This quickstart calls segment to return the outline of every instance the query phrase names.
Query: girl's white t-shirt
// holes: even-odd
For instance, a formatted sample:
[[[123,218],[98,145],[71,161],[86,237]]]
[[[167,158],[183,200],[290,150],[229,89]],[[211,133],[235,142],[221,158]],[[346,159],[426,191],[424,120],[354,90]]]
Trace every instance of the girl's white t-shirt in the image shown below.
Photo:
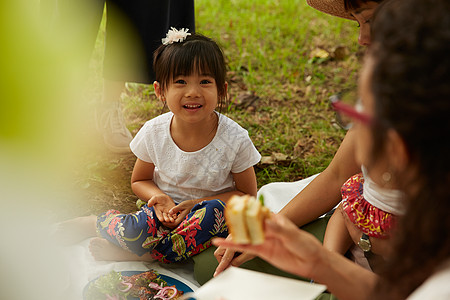
[[[170,133],[170,125],[173,116],[173,112],[168,112],[145,123],[130,144],[131,151],[141,160],[155,165],[153,180],[158,187],[167,194],[177,203],[187,200],[207,197],[230,191],[235,189],[232,173],[240,173],[260,162],[261,156],[249,137],[248,132],[233,120],[217,112],[219,118],[217,131],[212,141],[206,147],[194,152],[185,152],[178,147],[173,140]]]

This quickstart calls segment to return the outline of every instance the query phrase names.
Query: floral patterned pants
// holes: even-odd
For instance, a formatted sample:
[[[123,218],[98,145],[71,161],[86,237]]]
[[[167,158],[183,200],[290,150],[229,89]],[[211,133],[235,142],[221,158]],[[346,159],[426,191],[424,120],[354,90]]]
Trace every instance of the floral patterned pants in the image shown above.
[[[122,214],[115,210],[110,210],[103,214],[97,216],[97,230],[100,236],[115,244],[140,256],[149,252],[154,259],[166,263],[181,261],[201,252],[209,247],[213,237],[227,237],[228,231],[225,223],[224,212],[225,204],[219,200],[210,200],[196,204],[183,221],[174,229],[170,229],[162,225],[156,215],[153,207],[149,207],[145,204],[138,213]]]

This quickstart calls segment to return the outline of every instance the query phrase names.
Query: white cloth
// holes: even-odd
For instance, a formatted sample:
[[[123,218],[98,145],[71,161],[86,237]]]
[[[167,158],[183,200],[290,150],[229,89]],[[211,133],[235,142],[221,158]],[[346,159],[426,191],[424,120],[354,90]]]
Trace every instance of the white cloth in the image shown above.
[[[262,186],[259,190],[257,195],[258,199],[262,194],[264,198],[264,202],[265,206],[269,208],[272,212],[277,213],[288,203],[302,190],[319,174],[314,175],[309,177],[308,178],[293,182],[275,182]]]
[[[363,195],[364,199],[374,206],[384,211],[395,215],[400,216],[404,215],[406,209],[402,200],[403,194],[401,191],[397,190],[383,188],[378,185],[369,177],[367,169],[363,166],[361,167],[364,178],[363,191]]]
[[[450,299],[450,260],[443,264],[443,267],[429,278],[410,295],[406,300],[421,300],[425,299],[444,300]]]
[[[382,210],[399,216],[404,215],[405,211],[404,203],[401,200],[403,193],[398,190],[387,189],[379,187],[368,175],[366,169],[362,165],[362,170],[365,181],[363,188],[363,193],[364,199],[374,206]],[[271,211],[277,213],[311,182],[318,174],[309,177],[295,182],[275,182],[262,186],[258,192],[258,197],[263,194],[265,204]]]
[[[233,190],[235,185],[231,173],[240,173],[259,162],[261,156],[250,139],[247,131],[230,118],[218,113],[219,118],[217,131],[212,141],[206,147],[194,152],[185,152],[178,147],[173,140],[170,133],[170,125],[174,113],[168,112],[145,123],[130,144],[130,148],[137,157],[143,161],[155,164],[154,179],[156,185],[173,199],[177,203],[187,200],[211,196]]]
[[[325,285],[309,283],[299,280],[264,273],[231,266],[230,267],[206,283],[195,292],[193,296],[197,300],[210,300],[227,299],[232,300],[265,299],[286,299],[309,300],[316,299],[316,297],[326,289]]]

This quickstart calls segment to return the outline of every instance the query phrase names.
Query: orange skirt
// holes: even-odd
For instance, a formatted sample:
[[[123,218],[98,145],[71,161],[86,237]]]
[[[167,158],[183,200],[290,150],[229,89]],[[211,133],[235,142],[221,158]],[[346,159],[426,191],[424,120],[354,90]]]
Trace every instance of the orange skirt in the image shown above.
[[[350,219],[361,231],[369,236],[379,238],[388,238],[391,230],[395,223],[396,217],[390,213],[384,211],[372,205],[363,198],[363,190],[364,178],[362,173],[353,176],[345,182],[341,189],[342,199],[342,207]]]

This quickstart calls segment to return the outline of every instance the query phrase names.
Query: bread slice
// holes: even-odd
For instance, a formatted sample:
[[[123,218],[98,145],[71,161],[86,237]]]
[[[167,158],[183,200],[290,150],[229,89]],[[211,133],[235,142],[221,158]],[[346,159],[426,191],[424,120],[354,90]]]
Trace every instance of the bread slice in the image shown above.
[[[262,205],[260,201],[256,200],[256,198],[248,195],[242,196],[233,196],[227,203],[225,213],[226,220],[233,242],[243,244],[262,244],[265,238],[264,231],[264,219],[269,216],[270,213],[268,209]]]
[[[234,196],[227,202],[225,212],[226,222],[228,226],[229,231],[232,237],[233,242],[243,244],[248,244],[251,242],[249,234],[247,228],[245,218],[245,213],[247,202],[250,197],[247,195],[241,196],[243,197]]]
[[[266,207],[262,206],[261,202],[257,200],[252,196],[247,202],[246,215],[246,219],[247,227],[252,244],[262,244],[265,238],[264,229],[264,219],[268,216],[269,212]]]

